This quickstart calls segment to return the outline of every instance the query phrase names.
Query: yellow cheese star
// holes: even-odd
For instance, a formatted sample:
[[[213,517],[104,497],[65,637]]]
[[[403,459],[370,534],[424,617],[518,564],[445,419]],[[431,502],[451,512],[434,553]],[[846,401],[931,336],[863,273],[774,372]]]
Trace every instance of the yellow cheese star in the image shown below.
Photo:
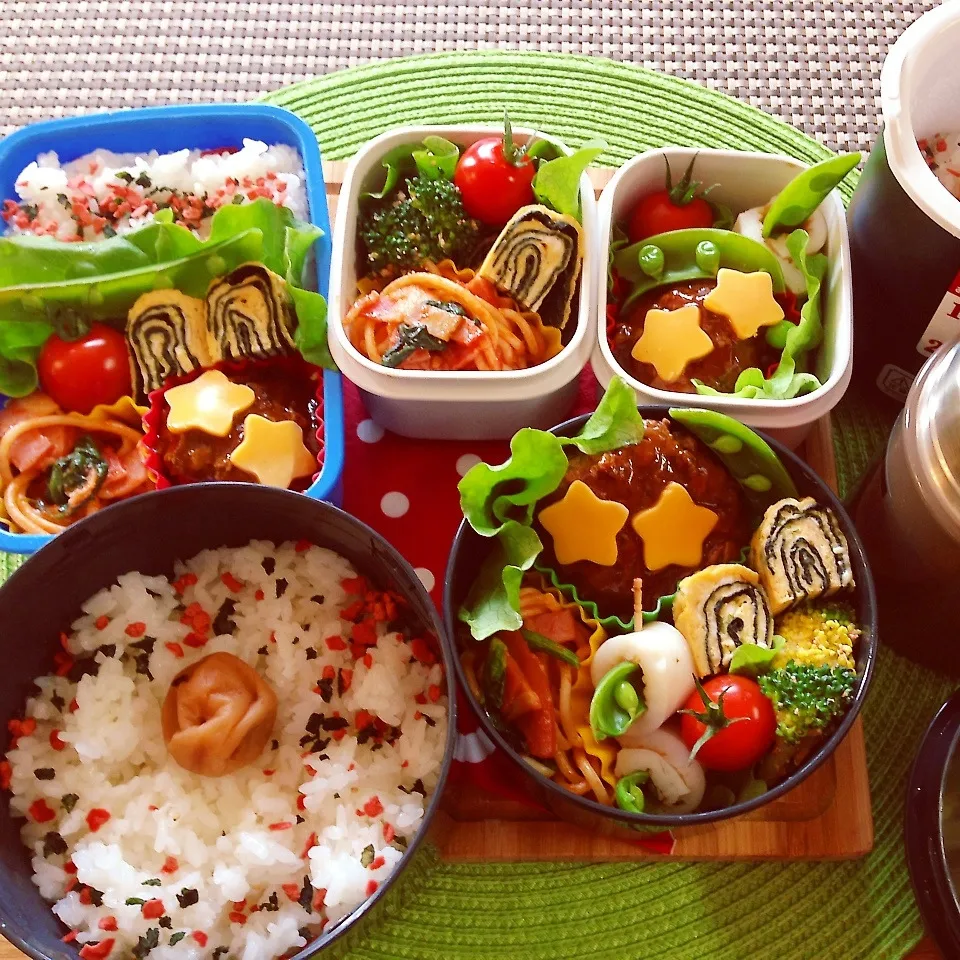
[[[311,473],[318,469],[317,461],[304,444],[302,430],[293,420],[275,422],[251,413],[243,421],[243,439],[230,455],[230,460],[233,465],[255,476],[260,483],[287,489],[293,480]]]
[[[688,567],[698,566],[702,559],[704,541],[717,524],[719,516],[710,509],[697,505],[684,487],[672,481],[663,491],[656,504],[636,514],[631,521],[632,527],[643,542],[645,566],[653,572],[672,564]]]
[[[715,348],[712,340],[700,326],[700,308],[695,304],[688,304],[676,310],[650,309],[645,316],[643,333],[632,349],[633,359],[654,365],[660,379],[668,383],[678,380],[690,362],[708,355]]]
[[[773,296],[772,276],[764,272],[743,273],[739,271],[724,268],[719,270],[716,287],[703,301],[706,308],[727,318],[739,339],[748,339],[756,336],[760,328],[778,323],[784,318],[784,311]]]
[[[561,500],[543,509],[539,515],[540,524],[551,534],[558,564],[564,565],[584,560],[604,566],[615,565],[618,554],[616,537],[626,522],[629,512],[623,504],[598,498],[584,482],[577,480],[572,483]]]
[[[193,381],[168,389],[164,395],[169,407],[167,426],[171,433],[179,434],[191,429],[198,429],[213,436],[226,437],[232,428],[234,416],[251,406],[255,399],[255,393],[249,386],[234,383],[220,371],[212,370],[205,372]]]

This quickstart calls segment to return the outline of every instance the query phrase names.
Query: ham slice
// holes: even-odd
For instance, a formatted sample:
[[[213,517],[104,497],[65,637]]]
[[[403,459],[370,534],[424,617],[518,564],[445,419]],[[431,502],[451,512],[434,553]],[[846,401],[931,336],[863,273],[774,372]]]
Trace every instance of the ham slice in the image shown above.
[[[49,467],[58,459],[68,454],[76,444],[77,432],[73,427],[53,426],[29,432],[17,438],[10,447],[10,459],[14,467],[21,472]],[[41,393],[35,393],[25,397],[9,401],[0,413],[0,439],[13,427],[27,420],[59,414],[61,410],[51,398]]]
[[[103,455],[108,465],[108,472],[98,495],[105,500],[120,499],[131,495],[146,482],[148,476],[146,468],[136,448],[121,457],[107,446],[103,451]]]

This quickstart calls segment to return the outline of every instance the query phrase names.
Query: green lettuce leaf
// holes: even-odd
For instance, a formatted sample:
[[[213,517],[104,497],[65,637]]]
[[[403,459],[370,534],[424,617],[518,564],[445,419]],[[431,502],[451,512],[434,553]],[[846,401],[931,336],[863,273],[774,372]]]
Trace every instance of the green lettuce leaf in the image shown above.
[[[510,443],[511,456],[503,464],[492,466],[482,462],[477,464],[464,476],[459,485],[463,514],[475,531],[485,537],[495,536],[507,521],[520,519],[528,525],[532,520],[534,504],[559,486],[568,465],[561,440],[553,434],[531,428],[523,428],[515,434]]]
[[[775,635],[773,639],[773,647],[765,648],[752,643],[744,643],[737,647],[729,664],[729,673],[755,677],[769,671],[773,661],[786,642],[782,636]]]
[[[591,141],[569,156],[564,155],[540,164],[533,181],[533,189],[537,201],[560,213],[580,219],[580,179],[587,168],[606,148],[606,143],[602,141]]]
[[[542,544],[536,533],[528,526],[511,520],[502,525],[497,534],[494,549],[486,559],[459,613],[460,620],[468,625],[474,639],[482,640],[502,630],[518,630],[522,624],[519,608],[519,591],[524,571],[529,570],[542,549]]]
[[[293,300],[298,320],[298,324],[295,334],[296,347],[307,362],[326,369],[337,369],[329,350],[327,334],[327,304],[325,299],[317,292],[290,286],[289,290]]]
[[[828,258],[820,253],[807,256],[806,250],[810,235],[800,228],[789,235],[786,244],[794,262],[805,278],[807,298],[800,311],[800,321],[797,325],[785,320],[770,329],[767,335],[768,344],[782,347],[783,352],[777,368],[769,379],[757,368],[750,368],[742,372],[738,378],[733,393],[722,393],[695,380],[694,385],[699,394],[714,396],[738,396],[753,399],[791,399],[818,389],[822,384],[814,374],[797,370],[806,353],[818,346],[822,339],[821,298],[822,284],[828,265]]]
[[[584,454],[599,454],[641,441],[644,434],[644,421],[638,410],[635,393],[620,377],[613,377],[598,407],[574,438],[561,438],[561,444],[575,446]]]
[[[441,137],[432,135],[424,138],[421,148],[413,150],[412,155],[418,174],[435,180],[444,179],[449,180],[453,179],[460,153],[459,147],[454,143]]]
[[[41,347],[55,330],[46,319],[20,322],[0,322],[0,392],[13,397],[25,396],[37,388],[38,382],[36,363]]]
[[[170,222],[170,212],[137,231],[96,242],[70,243],[31,236],[0,236],[0,393],[21,397],[35,389],[37,378],[35,366],[40,347],[52,333],[78,320],[121,320],[139,296],[154,289],[175,288],[193,297],[204,298],[211,281],[248,261],[259,261],[288,281],[298,313],[302,310],[306,329],[300,336],[315,363],[334,367],[326,347],[326,306],[321,295],[300,289],[308,253],[321,231],[315,226],[298,222],[290,210],[261,199],[249,204],[224,206],[213,215],[210,238],[202,240],[184,226]]]

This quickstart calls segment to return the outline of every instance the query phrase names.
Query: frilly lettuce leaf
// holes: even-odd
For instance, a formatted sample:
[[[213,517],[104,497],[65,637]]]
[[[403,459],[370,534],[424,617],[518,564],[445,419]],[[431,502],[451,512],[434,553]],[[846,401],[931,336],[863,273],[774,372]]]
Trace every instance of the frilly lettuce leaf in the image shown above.
[[[533,181],[533,189],[537,201],[562,214],[566,214],[580,220],[580,178],[587,168],[606,148],[606,142],[597,140],[589,142],[571,155],[562,155],[540,164]]]
[[[524,571],[528,570],[542,550],[542,543],[532,527],[511,520],[502,525],[497,534],[494,549],[486,559],[459,613],[459,618],[469,626],[472,636],[479,641],[503,630],[518,630],[522,624],[519,608],[519,590]]]
[[[767,648],[751,643],[744,643],[737,647],[729,664],[729,673],[755,677],[770,670],[773,661],[785,644],[785,638],[776,634],[773,639],[773,644],[771,648]]]
[[[479,462],[462,479],[459,486],[464,516],[478,535],[497,538],[460,612],[460,619],[469,625],[475,639],[483,639],[500,630],[512,630],[520,628],[519,590],[523,572],[531,568],[543,545],[531,526],[536,503],[557,489],[569,466],[564,448],[571,445],[588,454],[600,453],[640,441],[644,427],[632,389],[619,378],[614,378],[597,408],[575,437],[563,437],[531,428],[520,429],[510,442],[511,457],[498,467]]]
[[[385,199],[407,179],[418,174],[433,179],[452,179],[459,158],[460,150],[456,144],[439,136],[428,136],[421,142],[401,144],[384,154],[381,160],[382,170],[371,176],[368,189],[361,193],[360,201],[380,201]]]
[[[323,296],[314,291],[291,286],[288,289],[293,300],[298,320],[298,324],[295,334],[295,342],[297,349],[308,363],[327,369],[336,370],[336,365],[329,351],[327,332],[327,304]]]
[[[767,378],[759,368],[749,368],[738,376],[733,393],[724,393],[694,380],[694,386],[699,394],[713,396],[735,396],[753,399],[791,399],[816,390],[823,385],[813,373],[797,372],[797,367],[804,354],[819,345],[822,339],[821,290],[828,263],[827,257],[820,253],[808,256],[806,252],[809,236],[807,232],[801,229],[792,232],[787,239],[787,247],[797,267],[804,275],[807,291],[807,299],[800,311],[800,323],[793,324],[786,320],[772,328],[767,337],[772,346],[782,346],[783,350],[778,366],[771,377]]]
[[[558,488],[568,466],[564,446],[575,446],[584,453],[596,454],[638,442],[643,436],[643,420],[638,411],[634,392],[622,379],[614,377],[596,410],[575,437],[561,437],[535,428],[523,428],[515,434],[510,443],[511,456],[502,464],[494,466],[481,462],[472,467],[459,483],[463,514],[475,531],[485,537],[495,536],[507,520],[516,520],[528,525],[532,522],[535,503]]]
[[[597,454],[639,442],[644,436],[644,421],[638,410],[635,393],[620,377],[614,377],[596,409],[578,434],[572,438],[560,438],[562,444],[576,446],[582,453]]]
[[[510,443],[511,457],[502,464],[494,467],[482,462],[477,464],[464,476],[459,485],[463,514],[475,531],[485,537],[495,536],[507,521],[514,519],[529,525],[532,520],[534,504],[557,488],[568,466],[560,439],[551,433],[531,428],[523,428],[515,434]]]

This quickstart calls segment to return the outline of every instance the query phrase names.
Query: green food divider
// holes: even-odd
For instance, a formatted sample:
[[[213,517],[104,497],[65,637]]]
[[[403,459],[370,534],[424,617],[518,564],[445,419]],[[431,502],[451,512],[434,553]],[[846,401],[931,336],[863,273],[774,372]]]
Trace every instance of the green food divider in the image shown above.
[[[910,887],[902,845],[902,819],[907,775],[922,734],[953,685],[883,649],[864,715],[876,835],[875,851],[860,861],[830,863],[607,863],[445,864],[428,848],[416,857],[385,901],[324,955],[352,960],[551,960],[567,956],[594,960],[660,957],[670,960],[740,960],[744,957],[829,958],[900,957],[919,940],[922,930]],[[784,153],[813,164],[830,153],[800,132],[748,105],[685,81],[611,61],[554,54],[479,52],[442,54],[386,61],[298,84],[264,98],[298,113],[314,127],[326,160],[349,158],[368,138],[401,124],[499,123],[507,106],[514,124],[534,126],[575,146],[600,136],[609,144],[599,162],[615,166],[643,149],[669,144],[733,148]],[[850,394],[833,420],[841,490],[848,493],[884,442],[891,424]],[[17,557],[0,557],[0,576],[18,566]],[[847,200],[852,187],[850,177],[843,186]]]

